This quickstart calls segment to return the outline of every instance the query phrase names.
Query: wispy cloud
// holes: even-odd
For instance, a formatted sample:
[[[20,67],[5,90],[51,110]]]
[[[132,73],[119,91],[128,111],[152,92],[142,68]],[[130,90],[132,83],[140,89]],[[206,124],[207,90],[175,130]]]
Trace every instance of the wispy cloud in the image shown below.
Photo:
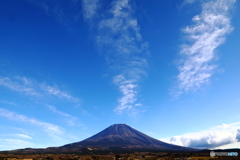
[[[49,94],[57,97],[61,99],[65,99],[71,102],[78,103],[76,102],[80,102],[80,101],[79,99],[72,96],[65,91],[59,90],[58,88],[46,85],[40,85],[42,86],[41,88]]]
[[[25,77],[17,76],[14,78],[17,79],[21,81],[25,86],[28,86],[32,84],[33,82],[29,79]]]
[[[116,109],[119,110],[123,110],[127,108],[133,108],[132,104],[134,104],[136,100],[136,93],[135,88],[138,86],[134,84],[130,81],[123,81],[122,83],[121,81],[120,88],[119,86],[121,92],[122,92],[124,96],[119,100],[120,104],[118,108]]]
[[[68,28],[69,29],[73,29],[72,26],[73,28],[72,24],[73,24],[81,18],[81,0],[72,0],[66,1],[62,0],[54,1],[48,1],[30,0],[25,0],[27,1],[34,5],[43,9],[47,15],[53,18],[59,23],[63,26]]]
[[[198,15],[194,16],[192,20],[194,24],[186,27],[183,30],[183,32],[190,41],[188,44],[183,45],[180,53],[182,56],[181,63],[178,68],[180,73],[177,77],[179,84],[177,93],[174,94],[178,95],[190,91],[199,89],[203,85],[209,82],[210,78],[213,74],[214,70],[217,66],[212,63],[212,62],[216,57],[215,49],[224,42],[225,36],[233,30],[233,28],[230,23],[231,19],[229,15],[229,12],[232,6],[235,2],[235,0],[211,0],[206,2],[202,4],[202,12]],[[192,0],[188,2],[193,2]]]
[[[136,103],[137,99],[137,94],[136,87],[137,89],[137,84],[135,84],[134,80],[126,80],[124,76],[123,75],[119,75],[114,78],[114,82],[119,86],[121,93],[122,91],[123,97],[118,100],[119,101],[119,105],[115,108],[115,111],[120,114],[124,111],[131,111],[129,112],[133,115],[137,113],[138,112],[136,108],[140,106],[142,106],[142,104],[138,103]]]
[[[219,126],[213,127],[207,130],[202,131],[193,133],[188,133],[183,135],[177,136],[175,136],[170,139],[170,143],[183,146],[189,147],[193,147],[202,149],[207,148],[218,148],[228,144],[232,144],[239,141],[239,136],[240,132],[239,127],[240,129],[240,122],[236,122],[238,123],[226,124],[224,124]]]
[[[0,86],[3,86],[15,91],[22,93],[23,93],[29,96],[42,97],[46,97],[49,95],[51,95],[57,97],[61,99],[65,99],[66,100],[73,103],[78,103],[82,102],[77,98],[71,95],[65,91],[59,89],[59,88],[48,85],[44,84],[46,83],[37,82],[28,78],[21,76],[17,76],[15,77],[0,77]]]
[[[20,128],[13,127],[7,126],[0,126],[1,133],[0,134],[0,150],[9,150],[22,148],[33,147],[39,147],[41,146],[37,146],[32,142],[33,138],[30,136],[32,133],[33,132],[28,133],[28,131],[24,129]]]
[[[28,135],[24,134],[13,134],[13,136],[15,136],[26,139],[31,139],[33,138]]]
[[[23,115],[18,114],[14,112],[12,112],[2,108],[0,108],[0,116],[8,118],[8,119],[20,122],[22,122],[34,125],[39,127],[50,136],[54,137],[58,137],[63,135],[65,133],[63,128],[60,128],[62,127],[50,123],[44,122],[41,121],[34,118],[30,118]]]
[[[17,103],[4,100],[0,100],[0,103],[5,103],[5,104],[17,106],[18,104]]]
[[[193,3],[197,0],[186,0],[182,3]]]
[[[8,88],[18,92],[22,92],[28,95],[37,96],[39,96],[39,93],[34,89],[27,84],[26,83],[25,81],[22,81],[22,78],[19,82],[19,78],[12,79],[8,77],[1,77],[0,80],[0,85],[3,86],[7,87]]]
[[[0,138],[0,150],[10,150],[18,148],[26,148],[31,146],[35,146],[34,144],[28,141],[19,139],[4,138]]]
[[[12,137],[17,138],[28,139],[32,139],[32,137],[26,134],[19,133],[17,134],[2,134],[1,132],[0,137],[4,136],[5,137]]]
[[[99,7],[99,0],[82,0],[82,1],[83,17],[87,20],[89,20],[93,18],[93,17],[97,15],[97,10]]]
[[[97,44],[102,52],[105,56],[107,62],[113,70],[117,73],[113,77],[113,81],[118,87],[123,96],[119,100],[119,105],[115,109],[116,113],[126,113],[131,115],[137,113],[139,105],[137,98],[138,92],[138,82],[142,76],[146,74],[145,69],[148,65],[147,60],[148,44],[144,42],[140,33],[140,28],[137,20],[134,15],[134,10],[129,0],[113,0],[109,6],[109,8],[102,13],[98,14],[102,15],[97,21],[97,26],[98,33],[96,38]],[[85,8],[91,8],[93,5],[89,5]],[[90,17],[94,14],[91,13],[89,17]],[[96,3],[96,1],[90,1],[92,2]]]
[[[60,111],[56,109],[57,108],[51,105],[46,105],[51,111],[65,118],[66,122],[70,125],[73,126],[78,125],[76,126],[81,126],[83,125],[79,120],[78,118],[66,113]]]

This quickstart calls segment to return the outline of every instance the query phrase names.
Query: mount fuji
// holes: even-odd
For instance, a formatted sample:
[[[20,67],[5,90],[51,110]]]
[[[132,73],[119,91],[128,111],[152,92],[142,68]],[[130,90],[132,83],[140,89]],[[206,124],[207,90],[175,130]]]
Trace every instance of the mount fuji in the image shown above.
[[[74,152],[91,151],[112,151],[117,150],[126,151],[139,150],[143,151],[145,150],[168,151],[181,151],[185,152],[198,151],[197,149],[190,148],[169,144],[153,138],[129,126],[125,124],[114,124],[98,133],[82,141],[74,143],[68,144],[58,147],[51,147],[44,149],[34,149],[30,148],[14,150],[9,152],[28,153],[36,153],[40,152],[45,153],[67,153]]]

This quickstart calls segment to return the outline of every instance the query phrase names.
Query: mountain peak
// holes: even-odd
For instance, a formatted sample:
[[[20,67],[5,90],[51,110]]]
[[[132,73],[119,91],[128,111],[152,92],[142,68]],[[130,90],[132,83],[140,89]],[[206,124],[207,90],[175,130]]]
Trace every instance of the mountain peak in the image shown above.
[[[120,126],[124,125],[129,126],[123,123],[118,123],[120,124],[114,124],[110,126]]]
[[[101,139],[105,137],[107,138],[108,137],[118,136],[123,137],[131,136],[132,135],[134,131],[132,130],[135,130],[131,127],[125,124],[114,124],[109,127],[105,129],[97,134],[85,140],[95,140],[99,138],[101,138]]]

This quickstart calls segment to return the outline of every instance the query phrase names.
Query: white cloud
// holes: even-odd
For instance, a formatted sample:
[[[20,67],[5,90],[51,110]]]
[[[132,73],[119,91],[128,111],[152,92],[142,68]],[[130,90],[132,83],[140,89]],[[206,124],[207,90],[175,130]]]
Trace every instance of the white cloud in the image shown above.
[[[0,150],[10,150],[18,148],[29,148],[30,146],[34,146],[34,144],[30,142],[24,140],[18,139],[2,138],[0,138]]]
[[[97,15],[97,10],[99,7],[99,1],[97,0],[82,0],[82,1],[83,17],[88,20],[92,18]]]
[[[19,105],[14,102],[4,100],[0,100],[0,103],[5,103],[5,104],[17,106],[17,105]]]
[[[97,43],[103,51],[107,61],[112,69],[117,72],[117,76],[112,77],[115,82],[117,78],[123,77],[123,79],[116,83],[114,83],[118,85],[120,91],[123,95],[119,100],[119,105],[115,109],[116,113],[121,113],[125,112],[130,115],[135,114],[140,105],[137,105],[137,95],[138,81],[142,76],[146,74],[145,69],[148,65],[146,58],[148,53],[147,54],[148,44],[144,42],[140,33],[140,29],[137,20],[134,15],[134,11],[131,5],[129,0],[114,0],[110,5],[109,9],[104,12],[102,18],[98,24],[98,29],[99,33],[97,37]]]
[[[132,115],[136,114],[138,112],[136,108],[142,105],[139,103],[135,103],[137,100],[136,95],[137,97],[137,92],[136,90],[137,86],[134,82],[134,80],[127,80],[122,76],[124,75],[119,75],[114,78],[114,82],[119,86],[121,93],[122,91],[123,97],[118,100],[119,102],[119,104],[115,109],[116,112],[121,114],[122,112],[127,111]]]
[[[0,136],[1,137],[12,137],[17,138],[28,139],[32,139],[32,137],[26,134],[19,133],[17,134],[9,134],[10,133],[12,133],[8,131],[8,133],[8,134],[4,133],[6,134],[1,133]]]
[[[19,79],[20,78],[14,79],[12,79],[8,77],[1,77],[0,80],[0,85],[1,85],[8,88],[18,92],[22,92],[28,95],[37,96],[39,96],[39,94],[36,90],[32,88],[27,84],[26,85],[27,81],[22,81],[22,78],[20,82]],[[24,79],[26,79],[25,76]]]
[[[238,129],[237,132],[236,138],[239,142],[240,140],[240,129]]]
[[[170,143],[187,147],[193,147],[202,149],[207,148],[220,148],[226,145],[232,144],[237,142],[239,137],[238,136],[239,134],[240,122],[236,122],[238,123],[226,124],[224,124],[219,126],[213,127],[207,130],[197,132],[193,133],[188,133],[183,135],[177,136],[170,138]]]
[[[192,20],[194,24],[183,29],[183,33],[190,39],[190,43],[182,46],[181,53],[182,57],[181,64],[178,68],[180,73],[177,77],[179,84],[179,90],[176,94],[178,95],[188,91],[195,90],[199,89],[202,85],[208,83],[216,67],[212,62],[216,56],[215,49],[224,42],[226,34],[231,33],[232,29],[230,22],[231,19],[228,14],[231,7],[235,2],[235,0],[212,0],[206,2],[202,4],[202,10],[201,14],[194,16]]]
[[[34,118],[30,118],[23,115],[18,114],[14,112],[12,112],[2,108],[0,108],[0,116],[5,117],[11,120],[16,120],[14,121],[22,122],[34,125],[39,127],[50,136],[54,137],[58,138],[57,137],[61,136],[65,133],[63,128],[60,128],[62,127],[50,123],[44,122],[41,121]]]
[[[82,10],[81,9],[81,0],[69,0],[68,3],[64,3],[66,2],[62,0],[52,1],[48,1],[30,0],[25,0],[31,3],[30,4],[34,5],[43,9],[44,12],[49,16],[55,19],[60,24],[68,29],[73,29],[73,28],[72,24],[80,19]]]
[[[0,77],[0,85],[8,88],[15,91],[26,94],[26,95],[38,97],[45,97],[49,95],[52,95],[58,97],[58,98],[68,100],[69,102],[76,103],[80,104],[80,99],[77,98],[64,91],[52,86],[37,82],[25,77],[19,76],[18,76],[10,78],[11,77]]]
[[[66,113],[60,111],[55,108],[54,106],[50,105],[46,105],[52,112],[56,113],[61,116],[65,118],[66,122],[71,126],[78,125],[78,126],[82,126],[83,125],[81,122],[80,123],[78,118]]]
[[[42,89],[48,93],[48,94],[53,95],[61,99],[65,99],[71,102],[72,102],[76,103],[81,101],[79,99],[72,96],[65,91],[59,90],[58,88],[46,85],[42,85]]]
[[[13,135],[21,138],[29,139],[31,139],[33,138],[25,134],[15,134]]]
[[[186,0],[182,3],[190,3],[190,4],[195,2],[197,0]]]
[[[32,84],[32,81],[29,79],[25,77],[17,76],[18,77],[14,77],[17,79],[21,81],[22,81],[25,86],[28,86]]]
[[[184,146],[190,147],[205,148],[213,148],[221,146],[227,144],[232,143],[236,141],[236,133],[232,132],[228,132],[210,131],[208,132],[196,133],[188,134],[181,136],[176,136],[172,137],[170,141],[174,144]]]
[[[122,65],[117,67],[125,69],[132,67],[140,68],[147,65],[146,59],[141,58],[145,53],[147,47],[147,43],[142,42],[142,37],[140,33],[140,29],[137,20],[133,15],[133,10],[130,5],[128,0],[116,0],[112,2],[111,7],[107,13],[105,13],[108,18],[101,20],[99,24],[99,28],[100,34],[98,38],[98,43],[103,46],[107,47],[108,53],[107,58],[110,63],[113,62],[115,67],[116,64]],[[126,65],[126,68],[123,66]]]

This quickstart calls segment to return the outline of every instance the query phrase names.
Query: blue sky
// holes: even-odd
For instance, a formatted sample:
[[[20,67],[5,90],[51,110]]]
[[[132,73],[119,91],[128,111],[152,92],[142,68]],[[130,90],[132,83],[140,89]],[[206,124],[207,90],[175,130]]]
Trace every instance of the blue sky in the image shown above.
[[[240,36],[240,3],[235,0],[186,0],[152,1],[114,0],[110,1],[96,0],[43,0],[1,0],[0,5],[0,121],[0,150],[6,150],[30,147],[35,148],[58,146],[83,140],[109,126],[118,123],[125,123],[157,139],[170,143],[189,147],[206,148],[239,148],[240,132],[240,74],[239,69],[240,49],[238,40]]]

